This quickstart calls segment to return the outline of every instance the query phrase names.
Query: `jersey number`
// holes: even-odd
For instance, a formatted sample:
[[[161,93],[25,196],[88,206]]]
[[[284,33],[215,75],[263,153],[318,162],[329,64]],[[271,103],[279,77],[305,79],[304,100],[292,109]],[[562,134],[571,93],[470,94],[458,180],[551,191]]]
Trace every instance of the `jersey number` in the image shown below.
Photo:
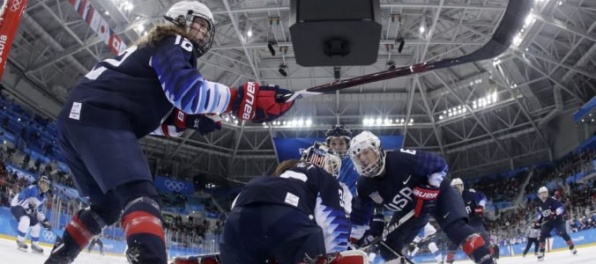
[[[124,52],[120,55],[113,59],[107,59],[102,62],[104,62],[116,67],[120,66],[137,48],[137,46],[134,46],[130,47]],[[102,67],[104,66],[100,66],[94,68],[89,72],[85,75],[86,78],[91,80],[95,80],[108,68]]]

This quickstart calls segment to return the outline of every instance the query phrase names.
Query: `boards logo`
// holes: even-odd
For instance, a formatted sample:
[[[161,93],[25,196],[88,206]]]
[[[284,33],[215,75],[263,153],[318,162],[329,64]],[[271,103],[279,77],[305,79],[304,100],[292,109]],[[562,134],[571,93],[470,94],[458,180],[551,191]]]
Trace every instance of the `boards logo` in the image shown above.
[[[255,93],[255,83],[253,82],[249,82],[248,81],[246,90],[245,99],[244,110],[242,115],[242,119],[246,120],[250,120],[252,118],[251,113],[253,112],[253,108]]]

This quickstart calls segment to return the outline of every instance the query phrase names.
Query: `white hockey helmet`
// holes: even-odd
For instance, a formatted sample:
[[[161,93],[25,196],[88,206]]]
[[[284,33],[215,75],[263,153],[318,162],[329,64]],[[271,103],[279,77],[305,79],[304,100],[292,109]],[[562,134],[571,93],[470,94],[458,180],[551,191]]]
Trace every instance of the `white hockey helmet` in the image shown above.
[[[198,57],[208,52],[213,43],[215,34],[215,24],[212,12],[210,10],[206,5],[200,2],[191,0],[187,0],[178,2],[171,6],[164,16],[166,20],[185,30],[185,32],[189,32],[196,18],[204,19],[208,24],[208,34],[205,39],[199,42],[195,39],[191,39],[195,49],[198,53]]]
[[[380,139],[375,135],[369,131],[364,131],[351,139],[349,153],[351,159],[359,175],[367,177],[373,177],[380,176],[384,170],[385,164],[385,151],[382,149]],[[370,155],[374,153],[374,156]]]
[[[325,145],[316,141],[315,144],[307,149],[303,151],[301,159],[302,160],[314,165],[315,166],[322,168],[336,178],[339,178],[340,174],[340,170],[342,162],[338,155],[337,155]]]
[[[538,195],[539,199],[544,200],[542,201],[546,200],[547,197],[548,199],[549,192],[547,188],[548,187],[543,186],[538,189]]]
[[[453,178],[451,182],[451,186],[455,188],[461,193],[463,193],[464,188],[464,184],[462,180],[459,178]]]
[[[44,175],[43,175],[41,176],[40,177],[38,181],[37,179],[37,185],[39,189],[42,193],[45,193],[50,190],[51,186],[51,181],[49,177]]]

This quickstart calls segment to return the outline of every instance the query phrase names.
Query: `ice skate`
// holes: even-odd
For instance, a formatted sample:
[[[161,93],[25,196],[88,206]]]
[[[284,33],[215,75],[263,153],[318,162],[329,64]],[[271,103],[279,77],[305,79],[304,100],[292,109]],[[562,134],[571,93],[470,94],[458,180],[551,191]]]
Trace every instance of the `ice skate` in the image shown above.
[[[25,242],[17,241],[17,249],[24,252],[28,252],[28,248],[27,244],[23,243]]]
[[[32,243],[31,248],[32,252],[39,254],[43,254],[44,251],[43,248],[39,247],[40,246],[34,245]]]

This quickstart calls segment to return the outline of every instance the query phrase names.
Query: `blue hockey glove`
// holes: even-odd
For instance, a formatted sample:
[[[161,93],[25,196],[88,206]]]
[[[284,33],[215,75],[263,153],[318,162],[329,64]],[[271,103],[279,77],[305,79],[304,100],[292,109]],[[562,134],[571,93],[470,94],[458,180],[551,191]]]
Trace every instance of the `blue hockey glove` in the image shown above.
[[[432,213],[435,209],[437,200],[439,193],[439,189],[435,187],[428,185],[418,186],[414,187],[413,195],[416,199],[415,212],[415,217]]]

